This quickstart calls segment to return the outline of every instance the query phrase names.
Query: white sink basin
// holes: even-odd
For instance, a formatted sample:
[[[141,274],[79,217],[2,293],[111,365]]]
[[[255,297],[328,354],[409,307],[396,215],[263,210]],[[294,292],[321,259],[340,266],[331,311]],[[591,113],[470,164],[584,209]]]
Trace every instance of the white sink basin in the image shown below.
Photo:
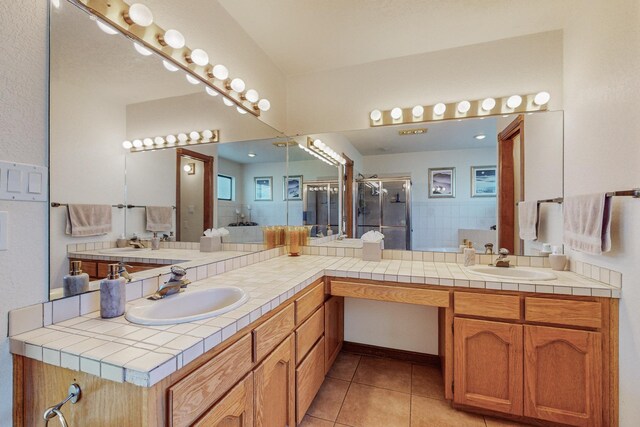
[[[471,266],[466,269],[471,273],[479,275],[503,279],[518,281],[526,280],[527,281],[537,281],[552,280],[557,278],[556,274],[540,269],[536,269],[521,267],[513,267],[507,268],[482,265]]]
[[[242,289],[235,287],[220,287],[208,289],[188,291],[166,297],[164,299],[133,307],[128,310],[125,315],[126,319],[133,323],[145,325],[162,325],[184,323],[214,317],[230,311],[242,305],[248,300],[248,296]]]

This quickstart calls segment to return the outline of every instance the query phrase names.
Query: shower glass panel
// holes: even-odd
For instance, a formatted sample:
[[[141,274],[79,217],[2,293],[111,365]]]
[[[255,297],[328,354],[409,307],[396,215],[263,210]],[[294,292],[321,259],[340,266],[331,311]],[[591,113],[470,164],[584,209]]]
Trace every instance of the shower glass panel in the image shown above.
[[[410,250],[410,180],[405,178],[388,178],[386,179],[369,179],[358,181],[356,228],[356,237],[360,237],[365,233],[371,230],[379,231],[385,235],[384,249],[397,249]]]
[[[338,184],[333,182],[306,182],[302,185],[304,189],[303,194],[305,210],[304,213],[304,225],[312,225],[311,235],[315,236],[319,234],[327,235],[328,225],[330,225],[332,231],[337,233],[338,227]]]

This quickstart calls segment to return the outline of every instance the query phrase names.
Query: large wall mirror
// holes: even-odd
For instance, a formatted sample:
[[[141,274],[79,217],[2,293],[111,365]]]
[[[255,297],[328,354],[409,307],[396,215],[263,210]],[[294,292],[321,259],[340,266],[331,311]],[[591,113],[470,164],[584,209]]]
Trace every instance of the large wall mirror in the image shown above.
[[[106,276],[106,264],[121,261],[126,262],[133,273],[174,263],[194,260],[201,255],[190,242],[197,242],[205,229],[225,227],[230,231],[224,242],[252,244],[217,253],[220,259],[235,257],[245,252],[261,249],[263,226],[287,224],[288,203],[300,203],[296,197],[284,198],[287,169],[287,151],[292,149],[290,139],[250,114],[240,114],[234,106],[225,106],[220,95],[211,97],[202,84],[191,84],[183,71],[168,71],[159,57],[141,55],[127,38],[119,34],[106,35],[85,12],[68,2],[58,9],[52,9],[50,20],[50,202],[50,290],[52,299],[69,295],[63,288],[63,277],[70,271],[70,259],[83,259],[83,269],[94,281]],[[75,216],[70,230],[67,226],[71,213],[68,205],[76,209],[81,205],[109,205],[111,218],[109,226],[85,229],[81,226],[82,218]],[[155,228],[158,236],[172,244],[154,252],[147,247]],[[170,146],[168,134],[179,139],[182,132],[189,138],[186,146]],[[144,151],[133,153],[123,141],[143,140]],[[160,227],[149,225],[148,207],[158,208],[153,214]],[[215,137],[205,134],[191,139],[190,132],[216,131]],[[138,248],[130,244],[135,235],[144,247]],[[165,139],[159,146],[154,139],[159,135]],[[105,215],[99,211],[89,211],[90,215]],[[201,143],[217,137],[217,143]],[[118,247],[118,239],[123,239],[124,247]],[[96,282],[92,282],[90,289],[96,289]]]
[[[507,248],[512,254],[536,256],[550,247],[562,245],[561,206],[556,203],[541,203],[537,240],[520,239],[517,203],[523,200],[545,200],[563,197],[563,112],[557,111],[393,126],[311,135],[329,141],[353,161],[353,180],[346,173],[345,186],[345,234],[358,238],[368,231],[377,230],[385,234],[384,249],[393,249],[444,252],[458,252],[464,241],[470,241],[479,253],[485,253],[485,244],[492,244],[494,254],[500,248]],[[343,247],[350,242],[330,240],[323,245]]]

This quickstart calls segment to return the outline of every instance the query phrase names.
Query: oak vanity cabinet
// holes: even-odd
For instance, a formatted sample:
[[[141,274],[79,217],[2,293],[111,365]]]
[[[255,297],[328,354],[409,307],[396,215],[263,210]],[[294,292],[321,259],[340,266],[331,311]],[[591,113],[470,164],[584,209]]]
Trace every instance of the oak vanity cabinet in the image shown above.
[[[250,373],[225,396],[193,425],[195,427],[254,427],[254,385],[253,373]]]
[[[454,403],[461,405],[554,423],[577,426],[615,425],[603,406],[605,386],[610,386],[604,379],[609,378],[610,368],[603,356],[605,340],[609,335],[609,325],[606,319],[609,306],[604,300],[561,299],[550,297],[487,294],[455,291],[454,296],[454,383]]]
[[[255,427],[272,427],[295,426],[295,384],[294,380],[295,370],[295,353],[293,340],[290,335],[285,341],[276,348],[254,371],[255,402],[254,423]]]
[[[111,264],[118,263],[118,261],[96,260],[92,260],[77,258],[69,258],[69,265],[71,269],[71,261],[82,261],[82,270],[89,275],[90,280],[101,280],[108,276],[108,266]],[[126,262],[128,273],[134,273],[144,271],[160,267],[166,267],[170,264],[141,263],[143,262]]]

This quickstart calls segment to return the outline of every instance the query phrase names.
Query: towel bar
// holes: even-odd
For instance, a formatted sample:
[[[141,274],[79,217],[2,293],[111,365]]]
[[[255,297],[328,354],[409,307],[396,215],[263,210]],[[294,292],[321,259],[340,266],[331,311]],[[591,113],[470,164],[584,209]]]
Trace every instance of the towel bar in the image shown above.
[[[637,189],[619,191],[609,192],[605,193],[606,197],[630,196],[634,198],[640,198],[640,188],[635,188]],[[563,203],[563,197],[548,199],[537,200],[537,204],[546,203]],[[519,200],[516,204],[520,204]]]

